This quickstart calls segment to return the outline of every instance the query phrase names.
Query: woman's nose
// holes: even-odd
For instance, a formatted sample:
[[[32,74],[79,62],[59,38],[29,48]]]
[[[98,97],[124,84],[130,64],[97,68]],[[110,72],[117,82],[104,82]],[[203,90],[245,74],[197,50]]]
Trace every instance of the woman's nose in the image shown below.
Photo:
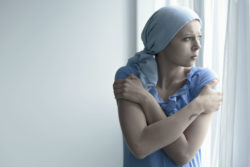
[[[194,41],[192,49],[195,51],[195,50],[199,50],[201,48],[200,39],[197,39],[197,37]]]

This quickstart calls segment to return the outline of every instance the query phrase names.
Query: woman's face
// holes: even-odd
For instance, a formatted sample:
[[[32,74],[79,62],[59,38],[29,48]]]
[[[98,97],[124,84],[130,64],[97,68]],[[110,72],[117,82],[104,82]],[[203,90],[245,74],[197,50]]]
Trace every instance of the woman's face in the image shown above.
[[[200,21],[194,20],[185,25],[177,34],[173,39],[162,52],[163,54],[159,54],[159,56],[161,55],[165,58],[162,59],[165,59],[171,63],[176,64],[174,65],[188,67],[192,66],[195,61],[197,58],[201,44],[200,46],[201,30],[200,32],[201,26],[199,22]]]

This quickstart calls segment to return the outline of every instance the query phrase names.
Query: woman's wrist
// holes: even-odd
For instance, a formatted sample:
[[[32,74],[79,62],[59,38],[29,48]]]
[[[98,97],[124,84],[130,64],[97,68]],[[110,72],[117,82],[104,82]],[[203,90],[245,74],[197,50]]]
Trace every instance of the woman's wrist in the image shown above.
[[[141,101],[143,101],[140,104],[146,117],[147,123],[150,124],[151,124],[155,122],[159,121],[165,118],[166,118],[166,116],[164,112],[152,94],[147,91],[143,94]]]
[[[144,113],[146,113],[150,110],[154,110],[152,109],[155,108],[156,103],[158,106],[158,104],[155,99],[149,92],[145,90],[141,95],[140,100],[140,102],[139,102],[141,106],[143,109]]]
[[[203,103],[204,103],[201,97],[199,96],[197,96],[194,100],[196,106],[197,104],[197,106],[199,110],[199,114],[203,113],[204,111],[205,113],[205,109]]]
[[[146,91],[144,91],[140,94],[139,103],[142,107],[143,106],[147,105],[150,100],[150,93],[149,92],[145,90]]]

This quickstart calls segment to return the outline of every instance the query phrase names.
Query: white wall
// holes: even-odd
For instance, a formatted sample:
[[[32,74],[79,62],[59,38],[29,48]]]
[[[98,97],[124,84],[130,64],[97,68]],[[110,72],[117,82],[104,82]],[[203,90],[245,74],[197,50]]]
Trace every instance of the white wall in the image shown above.
[[[122,141],[115,100],[113,96],[112,86],[115,72],[119,67],[125,64],[127,57],[134,54],[136,45],[135,40],[135,0],[107,0],[103,1],[91,0],[80,1],[76,0],[39,0],[0,0],[0,167],[111,167],[117,167],[122,166]]]

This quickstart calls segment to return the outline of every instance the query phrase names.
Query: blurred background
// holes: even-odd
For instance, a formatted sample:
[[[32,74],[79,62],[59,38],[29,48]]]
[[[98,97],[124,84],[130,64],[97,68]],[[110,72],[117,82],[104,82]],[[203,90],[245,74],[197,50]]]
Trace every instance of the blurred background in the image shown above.
[[[75,0],[71,1],[65,0],[0,0],[0,167],[95,167],[99,166],[108,167],[115,167],[122,166],[122,140],[115,99],[112,86],[116,70],[125,63],[127,57],[134,54],[136,46],[135,25],[135,0],[109,0],[105,1],[91,0]]]
[[[119,123],[116,104],[112,87],[116,70],[127,63],[127,59],[143,48],[140,38],[140,34],[145,23],[152,13],[161,7],[172,4],[185,6],[193,9],[199,14],[203,21],[202,28],[203,32],[202,47],[196,66],[206,67],[211,69],[217,73],[221,81],[218,87],[224,94],[224,99],[221,111],[215,114],[209,133],[203,146],[203,167],[250,167],[250,136],[249,132],[250,124],[249,104],[250,86],[250,64],[249,0],[204,0],[108,0],[104,1],[90,0],[22,0],[0,0],[0,167],[100,167],[117,167],[122,166],[122,136]]]

